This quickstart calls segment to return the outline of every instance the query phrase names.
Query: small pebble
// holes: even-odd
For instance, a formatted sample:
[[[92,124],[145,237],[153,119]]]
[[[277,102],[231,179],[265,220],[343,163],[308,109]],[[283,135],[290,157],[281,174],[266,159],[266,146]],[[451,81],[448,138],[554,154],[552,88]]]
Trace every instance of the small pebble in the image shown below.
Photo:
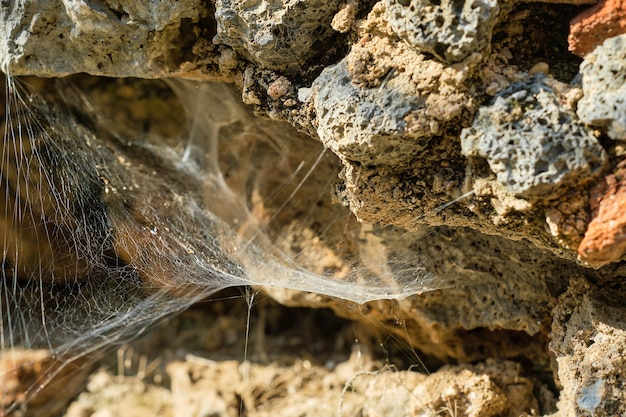
[[[269,85],[267,89],[267,93],[269,97],[276,100],[288,93],[291,86],[290,81],[286,77],[282,76],[276,80]]]
[[[540,73],[548,74],[549,72],[549,66],[547,63],[543,62],[537,62],[529,71],[529,75],[534,75]]]

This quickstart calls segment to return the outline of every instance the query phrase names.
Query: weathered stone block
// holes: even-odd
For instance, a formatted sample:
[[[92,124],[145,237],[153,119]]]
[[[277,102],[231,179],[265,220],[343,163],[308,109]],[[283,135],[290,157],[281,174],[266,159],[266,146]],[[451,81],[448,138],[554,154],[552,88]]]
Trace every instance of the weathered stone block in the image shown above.
[[[425,101],[413,96],[408,96],[393,89],[361,88],[353,85],[345,61],[325,69],[313,84],[312,88],[315,93],[313,100],[318,120],[318,135],[325,145],[343,158],[368,164],[396,163],[414,157],[415,153],[422,149],[437,127],[424,124],[420,128],[409,131],[406,119],[413,111],[421,109],[425,112],[426,105]]]
[[[578,183],[591,179],[605,163],[607,157],[605,151],[588,129],[579,121],[575,113],[564,108],[555,92],[543,82],[541,76],[525,82],[517,83],[500,93],[491,104],[480,109],[471,128],[464,129],[461,136],[462,149],[463,155],[484,157],[500,183],[513,195],[528,198],[549,195],[557,186],[572,182]]]
[[[331,24],[333,17],[339,8],[340,0],[317,0],[313,1],[293,0],[272,1],[260,0],[217,0],[215,18],[216,16],[218,33],[214,41],[231,46],[239,54],[262,67],[277,70],[292,70],[300,68],[310,58],[321,52],[324,45],[334,33]]]
[[[450,63],[462,61],[472,53],[484,49],[490,44],[493,27],[499,20],[499,11],[498,2],[494,0],[445,0],[441,1],[421,0],[386,0],[386,18],[396,34],[420,51],[431,53],[441,60]]]
[[[578,103],[577,115],[582,121],[589,124],[606,128],[609,136],[616,140],[626,140],[626,34],[624,34],[607,40],[586,57],[585,61],[581,65],[582,80],[584,96]]]
[[[623,353],[626,348],[626,331],[623,324],[623,319],[626,313],[624,309],[624,292],[607,288],[596,288],[582,281],[574,281],[568,292],[561,297],[553,313],[554,319],[551,336],[550,349],[555,355],[558,368],[558,377],[563,388],[560,395],[559,404],[560,415],[565,417],[584,416],[610,417],[626,414],[626,396],[623,388],[626,384],[623,370],[626,365],[626,358]]]
[[[0,7],[0,21],[4,22],[0,30],[0,64],[4,70],[16,75],[63,76],[76,73],[123,77],[158,78],[175,71],[192,56],[191,51],[196,41],[194,30],[201,17],[201,2],[197,0],[163,1],[127,1],[110,5],[106,2],[90,2],[78,0],[43,2],[30,1],[10,2],[8,7]]]

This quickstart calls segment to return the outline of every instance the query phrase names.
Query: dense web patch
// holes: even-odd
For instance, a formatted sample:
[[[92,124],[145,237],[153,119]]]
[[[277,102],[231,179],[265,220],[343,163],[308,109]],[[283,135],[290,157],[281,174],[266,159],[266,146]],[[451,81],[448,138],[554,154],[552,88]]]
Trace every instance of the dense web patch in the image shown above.
[[[170,83],[189,115],[188,128],[175,146],[156,136],[132,137],[110,124],[71,84],[59,82],[54,91],[32,92],[9,75],[6,81],[0,189],[4,196],[0,227],[3,265],[0,289],[0,350],[5,354],[19,348],[46,348],[57,361],[28,395],[38,391],[71,361],[136,336],[154,322],[228,287],[250,285],[307,291],[361,303],[372,300],[402,298],[442,284],[426,273],[410,246],[419,235],[361,223],[331,195],[340,167],[335,155],[286,124],[253,116],[239,101],[228,85],[176,81]],[[386,250],[385,239],[394,239],[393,252]]]

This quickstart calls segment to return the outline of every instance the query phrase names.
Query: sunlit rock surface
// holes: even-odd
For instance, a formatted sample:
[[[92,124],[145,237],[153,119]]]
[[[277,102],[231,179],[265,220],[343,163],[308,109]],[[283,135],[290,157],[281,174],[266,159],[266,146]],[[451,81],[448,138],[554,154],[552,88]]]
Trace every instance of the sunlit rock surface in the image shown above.
[[[141,285],[129,300],[115,296],[126,286],[105,284],[107,304],[147,325],[161,305],[153,304],[145,317],[134,315],[133,299],[149,302],[159,292],[162,305],[197,290],[205,265],[227,259],[226,275],[266,265],[283,256],[311,275],[354,285],[352,293],[304,280],[264,286],[263,293],[290,307],[331,308],[338,315],[364,324],[404,342],[435,371],[431,377],[398,376],[411,393],[432,396],[425,405],[403,400],[411,410],[459,410],[466,415],[618,415],[626,413],[619,372],[624,363],[610,346],[622,346],[624,256],[623,221],[602,220],[602,206],[619,215],[610,198],[622,195],[624,147],[624,35],[608,39],[582,60],[566,51],[569,20],[583,10],[579,6],[536,3],[417,1],[341,2],[265,1],[89,2],[69,0],[61,2],[13,2],[0,8],[0,58],[5,74],[63,78],[72,74],[152,80],[114,80],[78,75],[69,78],[101,118],[109,121],[113,134],[98,136],[94,143],[110,141],[121,155],[133,146],[114,138],[132,138],[141,150],[131,158],[110,158],[111,170],[164,185],[168,192],[114,190],[102,200],[110,211],[115,192],[141,200],[121,199],[119,206],[132,211],[129,222],[113,222],[101,263],[109,268],[113,258],[133,270],[125,285]],[[359,400],[373,391],[354,375],[372,370],[328,361],[326,367],[297,362],[288,375],[310,372],[315,381],[334,371],[340,384],[353,384],[342,394],[327,384],[307,388],[366,416],[385,412]],[[160,360],[169,365],[161,381],[180,403],[193,397],[198,409],[204,404],[193,390],[234,364],[204,365],[189,378],[193,360],[173,354]],[[202,239],[198,224],[211,224],[219,217],[235,234],[271,250],[258,263],[237,255],[242,246],[234,237],[213,242],[210,249],[184,238]],[[171,77],[226,81],[233,88],[205,99],[194,90],[178,90],[179,100],[158,80]],[[239,397],[253,415],[266,415],[250,392],[211,391],[215,416],[237,414]],[[62,317],[63,299],[58,296],[35,313],[0,318],[26,342],[30,327],[15,320],[40,318],[50,306]],[[114,378],[94,376],[72,413],[96,413],[93,396],[115,383]],[[22,368],[47,375],[35,351],[1,378],[19,388],[12,375]],[[205,130],[222,138],[215,147],[182,141],[180,132]],[[174,181],[154,169],[157,160],[173,171],[194,166],[194,181]],[[416,293],[401,300],[375,300],[357,306],[354,301],[370,300],[367,287],[386,288],[379,295]],[[207,340],[231,340],[228,323],[212,323]],[[4,210],[5,264],[21,262],[6,256],[14,210]],[[175,263],[152,258],[164,246],[181,252]],[[75,302],[98,299],[81,288],[64,288]],[[207,179],[229,187],[237,197],[198,185]],[[587,255],[601,246],[611,237],[610,253],[599,260]],[[4,404],[26,400],[8,389],[0,392]],[[95,125],[79,117],[76,125],[88,132]],[[23,305],[50,293],[42,292],[18,300]],[[50,83],[41,82],[41,92],[57,90]],[[41,415],[34,400],[26,413]],[[295,187],[282,187],[285,179],[295,179]],[[195,275],[175,273],[196,266]],[[203,166],[207,153],[220,156]],[[185,125],[185,113],[200,123]],[[284,415],[297,412],[281,402]],[[162,410],[175,413],[170,405],[158,403]],[[2,348],[9,351],[11,340],[5,337]],[[175,217],[188,211],[202,216]]]

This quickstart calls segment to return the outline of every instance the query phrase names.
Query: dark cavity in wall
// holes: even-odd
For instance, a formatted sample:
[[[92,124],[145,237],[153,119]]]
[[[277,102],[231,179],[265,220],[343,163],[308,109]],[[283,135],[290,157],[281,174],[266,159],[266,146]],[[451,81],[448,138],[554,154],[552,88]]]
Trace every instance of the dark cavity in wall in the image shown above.
[[[577,74],[582,59],[568,51],[569,21],[590,6],[586,5],[580,6],[557,4],[523,3],[515,8],[509,15],[509,19],[496,27],[494,31],[494,41],[505,41],[512,54],[512,59],[508,63],[519,66],[523,71],[528,71],[539,62],[544,62],[550,65],[550,73],[558,80],[569,83]],[[512,35],[510,39],[506,39],[509,35],[506,30],[507,26],[515,16],[527,16],[521,22],[523,29],[523,35]]]

